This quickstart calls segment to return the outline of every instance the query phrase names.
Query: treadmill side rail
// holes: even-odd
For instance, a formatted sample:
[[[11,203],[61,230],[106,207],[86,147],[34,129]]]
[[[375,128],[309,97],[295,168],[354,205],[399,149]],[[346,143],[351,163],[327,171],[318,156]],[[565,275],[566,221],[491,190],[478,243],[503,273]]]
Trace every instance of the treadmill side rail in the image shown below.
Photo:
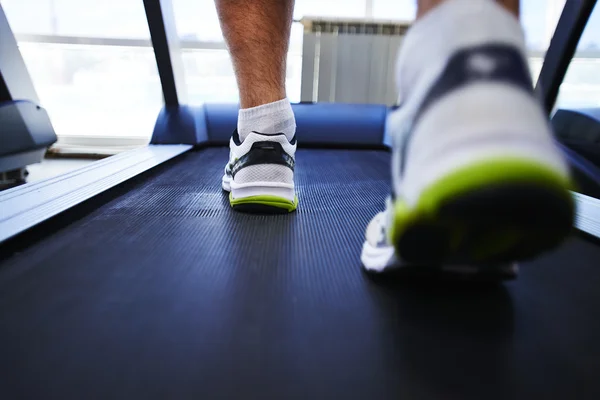
[[[575,227],[581,231],[596,237],[600,239],[600,200],[580,193],[574,193],[577,207],[576,214]]]
[[[95,162],[89,165],[66,174],[0,192],[0,243],[105,191],[110,189],[131,178],[190,150],[193,146],[187,145],[150,145],[145,147],[133,150]]]

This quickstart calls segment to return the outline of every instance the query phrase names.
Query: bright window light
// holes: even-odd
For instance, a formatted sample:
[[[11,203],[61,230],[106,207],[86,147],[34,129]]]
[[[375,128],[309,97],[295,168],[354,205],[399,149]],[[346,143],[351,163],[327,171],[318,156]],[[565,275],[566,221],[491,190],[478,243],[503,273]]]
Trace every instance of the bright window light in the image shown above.
[[[46,108],[59,139],[67,137],[97,137],[121,139],[139,138],[149,140],[157,116],[163,103],[161,87],[142,0],[0,0],[12,29],[19,42],[19,47],[39,96],[41,104]]]
[[[17,34],[28,34],[101,37],[144,39],[150,39],[149,30],[147,24],[142,0],[0,0],[2,6],[8,18],[13,32]]]
[[[577,53],[571,62],[564,80],[561,86],[556,104],[556,108],[577,108],[600,107],[600,7],[596,6],[584,31],[581,39],[578,45]]]
[[[13,30],[43,105],[48,111],[59,137],[69,137],[132,138],[149,138],[156,117],[163,103],[160,83],[142,0],[0,0]],[[191,104],[238,101],[237,87],[230,61],[222,36],[213,0],[172,0],[178,33],[181,41],[184,70]],[[559,97],[559,104],[566,106],[598,106],[600,102],[600,82],[596,82],[600,65],[600,15],[596,10],[584,33],[577,56],[572,63]],[[298,20],[305,16],[316,16],[342,18],[368,18],[399,20],[413,20],[416,13],[416,0],[297,0],[293,18]],[[530,66],[533,77],[537,80],[547,48],[566,0],[521,0],[521,17],[531,55]],[[292,101],[300,101],[303,25],[294,22],[288,60],[287,92]]]

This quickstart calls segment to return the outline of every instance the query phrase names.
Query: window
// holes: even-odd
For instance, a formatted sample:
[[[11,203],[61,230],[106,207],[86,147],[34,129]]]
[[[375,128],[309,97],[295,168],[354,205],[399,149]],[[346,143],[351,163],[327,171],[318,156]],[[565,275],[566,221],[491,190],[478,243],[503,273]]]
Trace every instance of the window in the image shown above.
[[[373,0],[372,16],[377,19],[397,20],[410,21],[415,20],[417,8],[416,6],[417,0]]]
[[[296,19],[300,19],[305,16],[316,16],[342,18],[365,18],[366,4],[367,0],[329,0],[325,1],[321,0],[296,0],[295,6],[294,17]]]
[[[47,109],[60,138],[92,137],[113,138],[149,138],[157,114],[162,104],[162,93],[142,0],[0,0],[15,34],[43,106]],[[183,53],[184,70],[191,103],[218,102],[238,102],[237,87],[228,53],[225,46],[213,0],[172,0]],[[293,17],[297,21],[306,16],[319,16],[341,18],[368,18],[402,20],[413,20],[416,13],[416,0],[297,0]],[[522,0],[521,12],[531,56],[531,71],[536,78],[565,0]],[[596,98],[595,90],[576,82],[596,68],[594,31],[587,30],[580,46],[586,49],[574,63],[561,94],[561,101],[584,101],[583,91]],[[293,25],[288,61],[287,89],[291,101],[300,101],[303,26],[295,21]]]
[[[526,41],[529,52],[529,60],[530,70],[535,83],[537,79],[542,67],[546,51],[550,42],[564,6],[565,0],[521,0],[520,18],[525,34]]]
[[[532,74],[536,79],[539,74],[545,54],[565,3],[565,0],[521,0],[521,21],[525,34],[528,48],[530,51],[530,66]],[[412,21],[415,18],[417,9],[417,0],[372,0],[372,17],[379,19],[386,19]]]
[[[223,38],[220,27],[214,0],[172,0],[173,7],[177,24],[177,28],[179,36],[183,41],[203,41],[222,42]]]
[[[80,137],[125,139],[138,138],[143,142],[150,138],[156,117],[162,105],[162,92],[142,0],[0,0],[19,45],[22,54],[42,104],[47,110],[60,141],[72,141]]]
[[[184,60],[184,69],[190,104],[199,104],[210,102],[237,102],[239,98],[231,61],[225,45],[220,27],[214,0],[172,0]],[[320,0],[297,0],[293,18],[297,21],[306,15],[322,15],[327,16],[340,15],[340,9],[344,10],[344,16],[353,17],[363,17],[365,10],[365,0],[334,0],[325,2]],[[292,102],[300,101],[303,26],[296,21],[292,26],[290,45],[287,62],[287,79],[286,83],[288,96]]]
[[[528,48],[532,51],[538,53],[538,56],[542,57],[547,49],[565,4],[565,0],[521,0],[521,22],[524,29]]]
[[[142,0],[1,0],[2,6],[9,19],[14,34],[28,34],[101,37],[149,39],[149,32],[145,17],[143,4]]]
[[[561,86],[556,105],[557,108],[577,108],[600,107],[600,59],[600,7],[596,6],[585,28],[581,39],[578,45],[577,51],[569,66],[566,76]]]

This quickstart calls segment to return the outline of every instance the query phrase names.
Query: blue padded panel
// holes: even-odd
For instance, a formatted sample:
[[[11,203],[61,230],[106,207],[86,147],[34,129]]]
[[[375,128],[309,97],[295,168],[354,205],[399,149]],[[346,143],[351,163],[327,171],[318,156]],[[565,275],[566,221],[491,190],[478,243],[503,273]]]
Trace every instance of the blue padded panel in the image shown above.
[[[237,125],[237,120],[239,105],[237,104],[222,104],[216,103],[214,104],[205,104],[204,107],[206,114],[206,125],[209,139],[211,143],[224,144],[228,144],[233,131]]]
[[[584,115],[598,122],[600,122],[600,108],[581,108],[577,109],[569,109],[565,111],[567,111]],[[555,113],[555,117],[558,112],[565,110],[558,110],[556,114]]]
[[[297,124],[297,134],[300,145],[381,146],[383,143],[387,111],[387,107],[383,105],[364,105],[329,103],[302,103],[293,105]],[[206,104],[205,107],[208,135],[211,143],[218,144],[227,144],[231,134],[237,123],[238,104]]]
[[[155,125],[151,141],[152,144],[187,144],[196,145],[204,143],[208,140],[204,107],[180,106],[165,106],[160,112]]]

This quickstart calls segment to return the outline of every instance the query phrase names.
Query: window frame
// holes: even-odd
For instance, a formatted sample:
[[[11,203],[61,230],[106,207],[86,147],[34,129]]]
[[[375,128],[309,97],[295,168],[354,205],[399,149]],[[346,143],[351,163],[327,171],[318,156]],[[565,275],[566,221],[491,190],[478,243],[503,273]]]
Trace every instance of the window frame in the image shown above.
[[[182,54],[182,50],[226,50],[228,46],[222,41],[181,40],[178,36],[172,0],[143,0],[147,20],[150,32],[150,39],[108,38],[81,36],[29,34],[19,34],[15,35],[19,43],[33,43],[102,46],[136,47],[153,48],[162,86],[164,105],[168,107],[187,103],[187,93]],[[557,98],[559,89],[596,1],[592,0],[566,1],[548,51],[529,51],[528,56],[532,58],[543,58],[544,60],[536,88],[544,100],[547,109],[550,113]],[[375,0],[365,0],[365,19],[372,18]],[[600,51],[585,51],[577,53],[577,58],[598,58]],[[90,146],[99,139],[90,136]],[[115,147],[119,147],[118,138],[115,138]],[[125,137],[124,142],[130,143],[130,139]]]

